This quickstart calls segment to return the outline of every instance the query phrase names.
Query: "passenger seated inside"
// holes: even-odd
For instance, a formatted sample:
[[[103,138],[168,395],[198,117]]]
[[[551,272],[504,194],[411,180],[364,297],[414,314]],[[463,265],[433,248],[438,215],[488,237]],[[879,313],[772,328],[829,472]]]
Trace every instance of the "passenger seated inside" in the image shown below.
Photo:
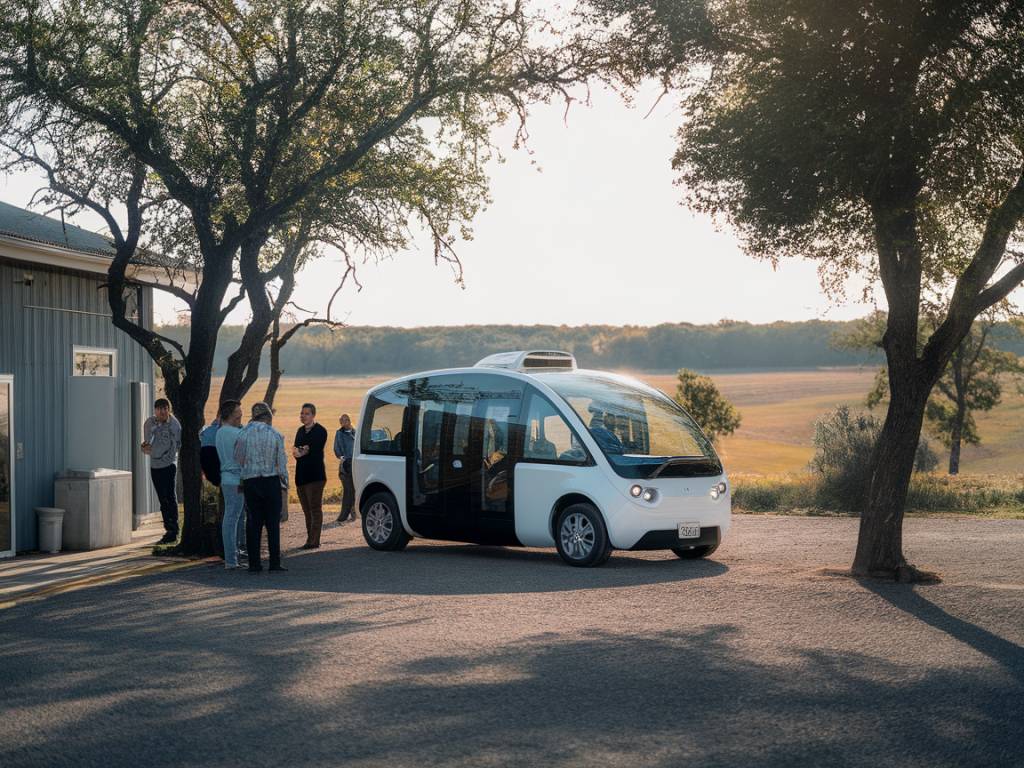
[[[586,452],[578,440],[574,433],[571,437],[571,446],[559,456],[559,460],[565,461],[580,462],[585,461],[587,457]]]
[[[532,437],[528,442],[526,452],[526,457],[536,459],[548,459],[553,460],[557,458],[557,452],[556,445],[542,436]]]
[[[589,428],[592,435],[602,449],[608,454],[623,455],[625,451],[623,444],[615,434],[606,427],[605,422],[605,414],[599,411],[597,411],[591,420]]]

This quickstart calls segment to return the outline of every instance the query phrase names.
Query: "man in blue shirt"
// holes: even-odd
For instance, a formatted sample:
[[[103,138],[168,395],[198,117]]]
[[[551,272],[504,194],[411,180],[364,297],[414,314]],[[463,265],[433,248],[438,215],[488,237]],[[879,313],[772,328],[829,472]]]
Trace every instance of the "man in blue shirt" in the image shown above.
[[[347,413],[341,415],[339,421],[340,427],[335,433],[333,450],[336,457],[340,460],[339,469],[339,477],[342,487],[342,500],[340,516],[336,519],[338,523],[345,523],[350,519],[355,520],[354,501],[354,483],[352,475],[352,460],[354,453],[354,447],[355,431],[352,426],[350,417]]]
[[[166,534],[158,543],[164,544],[176,542],[179,533],[178,508],[176,493],[176,462],[181,443],[181,426],[177,419],[172,415],[169,401],[165,398],[159,398],[154,403],[154,414],[144,422],[144,441],[141,448],[150,458],[150,471],[152,482],[158,498]]]
[[[215,446],[219,461],[220,486],[224,504],[224,511],[222,523],[225,568],[232,569],[239,568],[240,544],[244,542],[245,522],[245,507],[241,481],[241,469],[233,456],[238,438],[242,431],[241,427],[242,413],[241,403],[236,400],[227,400],[221,404],[215,440]]]

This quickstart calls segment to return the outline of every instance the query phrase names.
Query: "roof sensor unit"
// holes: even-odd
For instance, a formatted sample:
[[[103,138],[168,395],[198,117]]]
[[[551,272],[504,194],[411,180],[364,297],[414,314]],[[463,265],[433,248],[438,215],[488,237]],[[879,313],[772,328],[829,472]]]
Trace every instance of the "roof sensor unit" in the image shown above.
[[[553,370],[571,371],[576,369],[576,362],[574,356],[568,352],[552,350],[531,350],[500,353],[488,356],[476,363],[476,367],[486,367],[508,369],[520,371]]]

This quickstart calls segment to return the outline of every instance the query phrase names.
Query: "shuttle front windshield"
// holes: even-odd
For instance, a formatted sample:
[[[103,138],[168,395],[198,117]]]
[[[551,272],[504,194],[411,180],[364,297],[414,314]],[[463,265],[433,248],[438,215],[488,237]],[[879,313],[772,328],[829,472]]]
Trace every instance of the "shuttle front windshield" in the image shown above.
[[[616,472],[623,477],[634,478],[694,476],[714,476],[722,473],[721,464],[710,442],[690,416],[676,403],[662,393],[622,379],[577,373],[536,374],[536,376],[564,399],[580,418]]]

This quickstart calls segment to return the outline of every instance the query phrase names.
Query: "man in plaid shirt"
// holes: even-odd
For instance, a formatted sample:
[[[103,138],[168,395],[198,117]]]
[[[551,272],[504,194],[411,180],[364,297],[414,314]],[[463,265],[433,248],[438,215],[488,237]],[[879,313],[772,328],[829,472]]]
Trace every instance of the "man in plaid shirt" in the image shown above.
[[[262,572],[261,557],[262,528],[266,526],[269,552],[269,571],[286,571],[280,560],[280,523],[283,492],[288,490],[289,480],[283,435],[272,427],[273,412],[265,402],[257,402],[252,407],[251,420],[238,437],[234,456],[241,469],[240,473],[248,515],[246,534],[250,573]]]

